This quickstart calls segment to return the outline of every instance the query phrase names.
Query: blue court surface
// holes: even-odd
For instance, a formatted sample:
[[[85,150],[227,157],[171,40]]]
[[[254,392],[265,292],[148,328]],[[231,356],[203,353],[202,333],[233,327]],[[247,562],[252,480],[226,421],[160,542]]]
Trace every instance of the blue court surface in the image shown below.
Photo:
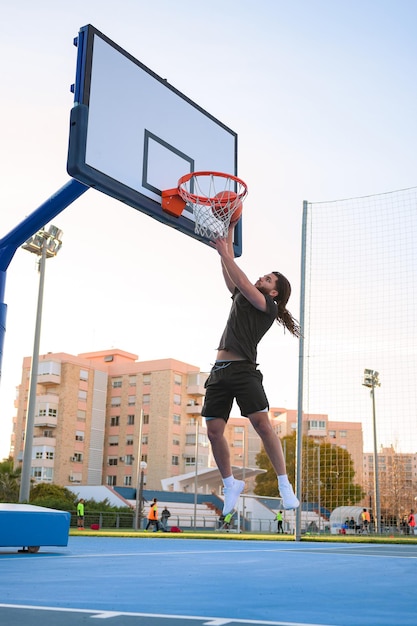
[[[243,624],[274,625],[345,625],[415,625],[417,621],[417,545],[316,543],[283,541],[220,540],[212,539],[81,537],[71,536],[66,548],[42,548],[37,554],[19,553],[13,548],[0,548],[0,623],[4,626],[75,626],[95,624],[99,618],[108,626],[239,626]]]

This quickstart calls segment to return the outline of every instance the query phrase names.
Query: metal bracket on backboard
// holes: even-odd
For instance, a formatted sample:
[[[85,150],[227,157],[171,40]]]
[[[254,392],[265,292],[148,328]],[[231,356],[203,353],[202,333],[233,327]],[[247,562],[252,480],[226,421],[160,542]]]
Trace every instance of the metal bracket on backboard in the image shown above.
[[[161,204],[163,211],[175,217],[180,217],[186,205],[186,203],[181,197],[178,193],[178,188],[172,188],[174,189],[164,190],[161,193]]]

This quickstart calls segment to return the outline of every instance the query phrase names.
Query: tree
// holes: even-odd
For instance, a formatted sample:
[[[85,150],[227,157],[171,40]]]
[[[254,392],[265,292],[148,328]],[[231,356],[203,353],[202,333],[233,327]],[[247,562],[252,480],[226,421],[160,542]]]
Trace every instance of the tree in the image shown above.
[[[0,501],[5,502],[14,503],[18,502],[19,497],[20,481],[21,469],[19,468],[15,470],[13,467],[13,459],[10,457],[0,462]]]
[[[64,487],[49,483],[38,483],[30,490],[30,504],[54,509],[70,511],[75,509],[76,507],[77,496],[71,491]]]
[[[302,442],[302,501],[317,504],[330,510],[343,505],[353,505],[360,502],[364,496],[363,488],[353,482],[355,473],[352,459],[348,451],[338,446],[327,443],[317,443],[314,438],[304,436]],[[263,469],[266,469],[266,473],[256,477],[256,485],[254,491],[257,495],[277,496],[277,482],[275,472],[263,448],[257,456],[257,465]],[[287,471],[290,481],[295,485],[296,449],[296,438],[295,434],[283,438],[282,443],[286,459]]]

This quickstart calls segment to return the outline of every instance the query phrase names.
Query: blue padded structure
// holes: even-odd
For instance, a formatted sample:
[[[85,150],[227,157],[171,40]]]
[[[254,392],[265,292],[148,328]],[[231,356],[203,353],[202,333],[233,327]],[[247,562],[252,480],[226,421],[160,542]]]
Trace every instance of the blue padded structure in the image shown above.
[[[43,546],[67,546],[71,516],[69,512],[26,504],[18,504],[0,503],[0,546],[9,547],[18,546],[36,548]]]

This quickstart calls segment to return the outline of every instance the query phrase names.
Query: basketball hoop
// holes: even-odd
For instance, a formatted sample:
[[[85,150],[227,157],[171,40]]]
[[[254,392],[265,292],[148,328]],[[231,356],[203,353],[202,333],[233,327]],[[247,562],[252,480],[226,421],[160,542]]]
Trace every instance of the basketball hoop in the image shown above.
[[[214,239],[227,236],[230,224],[238,221],[242,212],[242,204],[247,195],[247,186],[242,180],[232,175],[216,172],[204,171],[190,173],[180,178],[177,189],[162,191],[162,208],[173,215],[180,216],[186,204],[192,208],[195,221],[195,233],[210,239]]]

